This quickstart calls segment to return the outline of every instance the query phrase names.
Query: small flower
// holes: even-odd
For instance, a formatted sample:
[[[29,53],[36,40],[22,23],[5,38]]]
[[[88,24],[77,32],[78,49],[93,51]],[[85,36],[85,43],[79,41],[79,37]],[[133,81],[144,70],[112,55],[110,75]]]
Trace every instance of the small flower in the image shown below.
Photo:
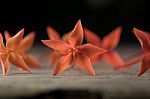
[[[119,68],[117,67],[124,64],[124,63],[119,54],[118,53],[118,52],[111,50],[113,49],[118,45],[120,38],[122,28],[120,27],[118,27],[109,34],[102,39],[104,40],[101,40],[99,36],[95,33],[86,28],[84,29],[85,37],[87,41],[88,42],[100,48],[103,48],[108,50],[108,52],[104,54],[100,54],[92,58],[92,63],[94,64],[98,62],[102,59],[103,59],[107,62],[115,66],[114,69]]]
[[[132,61],[128,61],[124,64],[120,66],[121,67],[117,69],[128,67],[131,66],[140,62],[142,62],[141,65],[140,72],[139,70],[138,76],[140,76],[146,72],[146,71],[150,69],[150,34],[146,32],[139,30],[135,28],[134,27],[133,31],[135,35],[138,39],[140,43],[143,50],[143,51],[135,55],[130,56],[129,59],[131,60],[132,58]],[[141,55],[142,55],[142,57],[138,57]],[[135,59],[136,58],[138,59]]]
[[[27,64],[30,66],[38,68],[42,66],[41,65],[38,61],[38,60],[35,59],[31,54],[27,54],[27,51],[29,51],[33,45],[34,40],[36,35],[35,32],[32,32],[30,33],[25,37],[22,39],[19,45],[17,51],[16,49],[16,53],[17,53],[22,56],[24,60],[26,63]],[[10,35],[8,31],[5,31],[4,33],[6,41],[8,41],[11,36]]]
[[[31,71],[23,59],[23,58],[19,53],[18,55],[17,51],[19,48],[18,44],[19,46],[20,44],[24,33],[24,29],[22,29],[22,30],[18,32],[15,36],[9,38],[6,43],[6,47],[3,42],[3,38],[1,34],[0,35],[0,59],[3,71],[3,75],[6,75],[7,71],[8,73],[9,66],[9,62],[18,67],[29,72],[31,72]]]
[[[53,75],[56,75],[62,72],[66,69],[70,67],[74,64],[76,64],[80,68],[88,72],[92,75],[95,75],[95,72],[91,64],[90,58],[96,55],[105,53],[107,50],[100,48],[97,47],[91,44],[85,44],[81,45],[83,40],[83,29],[81,23],[81,21],[79,20],[76,25],[72,32],[70,32],[68,38],[68,42],[67,42],[60,40],[42,40],[43,43],[47,46],[53,49],[59,53],[60,53],[61,56],[58,61],[56,65],[56,67],[54,71]]]

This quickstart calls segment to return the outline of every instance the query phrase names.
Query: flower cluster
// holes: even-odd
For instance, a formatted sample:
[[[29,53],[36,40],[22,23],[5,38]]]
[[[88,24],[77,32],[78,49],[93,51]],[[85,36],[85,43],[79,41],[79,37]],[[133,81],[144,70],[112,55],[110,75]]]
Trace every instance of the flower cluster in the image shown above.
[[[138,75],[139,76],[143,74],[149,69],[150,69],[150,58],[149,54],[150,50],[150,34],[146,32],[139,30],[135,28],[134,27],[133,32],[140,42],[142,47],[143,51],[135,55],[133,55],[127,58],[128,59],[134,59],[133,61],[128,61],[124,62],[117,51],[114,50],[117,46],[119,42],[121,34],[122,28],[120,26],[113,30],[110,34],[106,35],[103,39],[100,39],[100,38],[97,34],[86,28],[83,28],[80,19],[75,26],[73,30],[65,34],[61,39],[61,37],[58,32],[51,27],[49,26],[47,27],[47,31],[49,38],[49,40],[41,40],[43,44],[44,44],[52,49],[48,54],[50,58],[49,57],[49,61],[48,66],[56,65],[54,70],[53,75],[57,75],[61,73],[65,70],[75,65],[77,67],[91,74],[92,75],[96,75],[92,65],[97,63],[102,59],[104,59],[107,63],[112,64],[115,70],[122,68],[124,68],[130,66],[139,62],[142,62],[140,71]],[[11,37],[8,31],[5,31],[4,34],[6,41],[6,45],[4,45],[3,40],[1,33],[0,34],[0,60],[2,67],[3,71],[3,75],[6,75],[10,66],[9,63],[11,63],[16,66],[20,69],[25,70],[29,72],[31,72],[31,71],[28,66],[40,68],[42,66],[41,65],[38,60],[36,60],[32,55],[25,53],[32,47],[35,37],[35,32],[32,32],[28,34],[25,38],[23,38],[24,30],[25,29],[21,29],[15,36]],[[87,44],[82,44],[84,37],[86,38]],[[140,56],[143,56],[138,59],[134,58]]]

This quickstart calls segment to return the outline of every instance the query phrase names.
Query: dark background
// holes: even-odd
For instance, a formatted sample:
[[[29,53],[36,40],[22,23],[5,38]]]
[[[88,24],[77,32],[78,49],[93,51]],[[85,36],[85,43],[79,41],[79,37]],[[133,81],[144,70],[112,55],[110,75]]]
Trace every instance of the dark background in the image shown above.
[[[26,35],[31,31],[36,31],[37,34],[36,43],[39,44],[41,39],[48,39],[46,32],[46,26],[49,25],[53,27],[59,32],[62,34],[69,31],[73,29],[74,26],[79,19],[81,19],[83,26],[84,26],[90,29],[98,34],[102,37],[110,32],[116,27],[120,24],[123,28],[123,30],[121,39],[121,43],[132,43],[130,42],[136,43],[137,39],[136,38],[131,31],[133,27],[150,32],[150,20],[149,22],[150,15],[149,17],[150,9],[150,0],[67,0],[44,0],[24,1],[20,0],[17,1],[11,0],[0,1],[0,31],[2,34],[4,30],[7,30],[13,35],[18,32],[21,28],[25,28],[25,35]]]

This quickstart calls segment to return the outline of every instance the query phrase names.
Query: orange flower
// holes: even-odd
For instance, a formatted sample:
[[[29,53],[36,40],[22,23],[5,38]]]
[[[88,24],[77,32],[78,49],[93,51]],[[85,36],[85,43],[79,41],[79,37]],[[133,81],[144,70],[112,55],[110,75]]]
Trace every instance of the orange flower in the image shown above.
[[[70,32],[68,38],[68,42],[67,42],[60,40],[42,40],[43,43],[47,46],[53,49],[59,53],[60,53],[61,56],[58,61],[55,69],[53,75],[56,75],[62,72],[66,69],[70,67],[74,64],[76,64],[80,68],[88,72],[92,75],[95,75],[95,72],[91,64],[90,58],[96,55],[105,53],[106,51],[106,50],[99,48],[91,44],[87,44],[81,45],[83,40],[83,29],[81,23],[81,21],[79,20],[76,25],[72,32]]]
[[[32,55],[25,53],[28,51],[30,51],[28,50],[32,47],[35,37],[35,32],[32,32],[30,33],[25,37],[22,39],[19,45],[17,50],[16,51],[17,53],[21,55],[26,63],[27,64],[30,66],[38,68],[42,66],[41,65]],[[6,41],[8,41],[11,36],[10,35],[8,31],[5,31],[4,33]]]
[[[141,68],[139,73],[138,76],[142,75],[143,74],[149,69],[150,69],[150,34],[139,30],[134,28],[134,32],[136,36],[140,42],[145,55],[144,56],[142,60]]]
[[[120,38],[122,28],[121,27],[117,27],[116,29],[111,32],[111,33],[106,36],[105,36],[103,40],[99,39],[101,38],[93,32],[86,28],[84,30],[85,35],[87,42],[88,42],[98,47],[103,48],[109,50],[107,53],[103,54],[101,54],[92,58],[92,63],[94,64],[100,61],[102,58],[109,63],[114,65],[115,67],[113,68],[117,68],[117,66],[119,66],[125,63],[123,61],[121,58],[118,53],[119,52],[113,51],[111,50],[113,49],[118,45]]]
[[[2,35],[0,33],[0,59],[3,71],[3,75],[7,75],[5,74],[8,72],[9,66],[9,62],[10,62],[14,65],[24,70],[31,72],[29,68],[25,62],[24,63],[23,57],[19,54],[17,52],[18,48],[19,49],[18,45],[20,45],[24,32],[24,29],[23,29],[20,31],[14,36],[8,39],[6,43],[6,46],[4,46],[3,39]]]
[[[143,52],[139,54],[140,55],[143,55],[143,57],[127,63],[126,64],[122,66],[122,68],[130,66],[140,62],[142,62],[139,74],[137,75],[140,76],[145,73],[149,68],[150,70],[150,34],[146,32],[139,30],[135,28],[134,27],[133,31],[136,36],[140,42],[141,44],[141,46],[143,50]],[[137,57],[138,56],[138,54],[137,55],[137,56],[134,57]]]

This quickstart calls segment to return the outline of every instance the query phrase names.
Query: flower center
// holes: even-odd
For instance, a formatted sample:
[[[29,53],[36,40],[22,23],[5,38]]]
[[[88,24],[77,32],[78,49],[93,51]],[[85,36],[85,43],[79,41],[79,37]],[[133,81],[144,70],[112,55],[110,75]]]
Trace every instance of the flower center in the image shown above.
[[[3,52],[1,53],[5,53],[9,54],[10,52],[14,52],[12,51],[8,48],[5,48],[7,49]]]
[[[68,52],[79,53],[80,52],[78,48],[78,46],[70,46],[70,50],[69,48]]]

